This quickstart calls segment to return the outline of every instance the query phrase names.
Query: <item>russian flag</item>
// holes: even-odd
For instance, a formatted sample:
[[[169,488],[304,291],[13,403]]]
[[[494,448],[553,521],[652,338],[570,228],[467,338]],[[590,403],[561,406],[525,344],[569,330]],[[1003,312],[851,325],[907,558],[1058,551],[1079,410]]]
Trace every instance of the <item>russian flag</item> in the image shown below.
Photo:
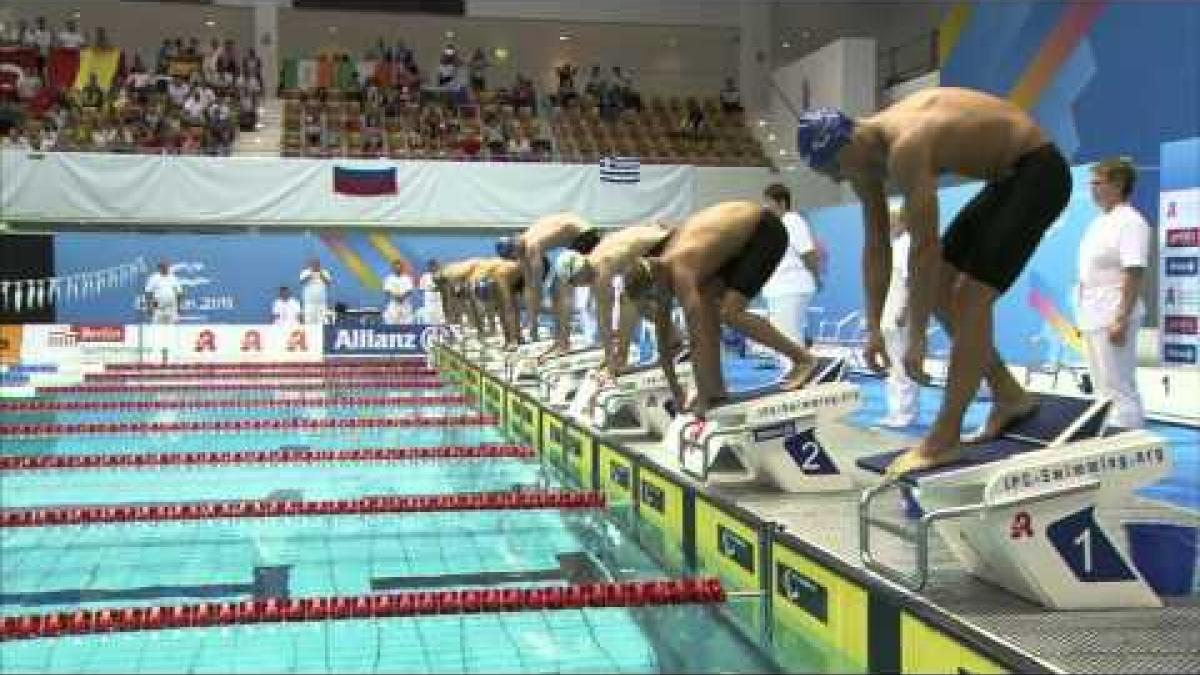
[[[334,166],[333,187],[335,193],[360,196],[395,195],[398,189],[397,185],[396,168],[392,167],[381,169],[356,169]]]

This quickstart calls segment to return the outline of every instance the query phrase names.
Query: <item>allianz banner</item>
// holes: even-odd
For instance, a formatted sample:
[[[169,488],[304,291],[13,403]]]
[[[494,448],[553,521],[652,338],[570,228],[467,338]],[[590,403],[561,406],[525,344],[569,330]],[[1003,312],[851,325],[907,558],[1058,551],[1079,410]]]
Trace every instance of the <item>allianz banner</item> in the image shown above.
[[[423,355],[429,353],[434,343],[450,338],[452,334],[450,326],[417,324],[369,326],[342,324],[325,327],[324,338],[324,351],[326,355]]]

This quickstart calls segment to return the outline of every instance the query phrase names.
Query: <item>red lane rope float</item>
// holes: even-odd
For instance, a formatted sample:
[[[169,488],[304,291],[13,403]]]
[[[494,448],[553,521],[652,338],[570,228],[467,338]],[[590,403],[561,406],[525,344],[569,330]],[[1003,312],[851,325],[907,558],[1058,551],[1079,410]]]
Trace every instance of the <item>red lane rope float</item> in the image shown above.
[[[332,379],[326,382],[276,383],[222,383],[156,384],[140,385],[114,384],[70,385],[38,387],[39,391],[49,393],[157,393],[201,391],[237,391],[250,390],[301,391],[339,389],[435,389],[444,388],[444,383],[437,379],[428,378],[422,379],[370,380],[340,380]]]
[[[307,371],[286,371],[288,370],[185,372],[157,372],[135,373],[118,372],[90,373],[84,375],[85,381],[103,382],[141,380],[151,381],[179,379],[232,380],[261,379],[272,378],[276,379],[333,378],[352,376],[362,378],[377,376],[394,377],[398,375],[413,377],[429,377],[437,375],[436,369],[423,367],[405,367],[401,368],[361,368],[349,370],[339,369],[330,369]]]
[[[464,405],[471,402],[465,395],[433,396],[321,397],[286,399],[201,399],[182,401],[122,400],[75,401],[13,400],[0,401],[0,411],[19,412],[46,411],[117,410],[241,408],[287,408],[313,406],[415,406]]]
[[[449,446],[374,448],[334,450],[299,448],[292,449],[160,453],[70,455],[38,455],[32,456],[0,455],[0,471],[55,469],[137,468],[144,467],[349,462],[381,462],[447,459],[531,459],[537,456],[531,447],[514,445],[486,445],[482,446]]]
[[[453,590],[425,591],[349,596],[320,596],[288,599],[276,598],[231,602],[143,607],[108,608],[36,615],[6,616],[0,623],[0,640],[7,641],[103,633],[275,623],[507,612],[724,603],[726,595],[719,579],[711,577],[684,578],[515,588],[478,587]]]
[[[414,355],[383,358],[352,358],[340,357],[322,362],[298,361],[255,361],[200,363],[179,363],[157,364],[153,363],[133,364],[107,364],[106,371],[139,371],[233,369],[288,368],[300,369],[307,368],[340,368],[402,366],[417,364],[423,367],[427,362],[427,357]]]
[[[40,508],[0,510],[0,529],[174,521],[195,521],[220,519],[389,514],[492,510],[565,509],[589,509],[605,507],[604,493],[590,491],[533,490],[518,491],[415,495],[376,496],[351,499],[311,500],[242,500],[164,504]]]
[[[0,437],[88,434],[138,433],[153,432],[260,431],[305,429],[311,430],[335,428],[344,429],[383,428],[492,426],[498,422],[496,416],[470,413],[461,415],[415,416],[400,418],[291,419],[214,420],[171,422],[30,424],[0,425]]]

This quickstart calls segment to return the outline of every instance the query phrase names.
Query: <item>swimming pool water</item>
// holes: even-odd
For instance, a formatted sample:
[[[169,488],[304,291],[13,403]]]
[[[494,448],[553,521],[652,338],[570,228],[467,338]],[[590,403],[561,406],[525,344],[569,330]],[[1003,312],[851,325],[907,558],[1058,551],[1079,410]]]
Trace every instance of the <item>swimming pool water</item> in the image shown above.
[[[455,588],[580,583],[675,576],[682,570],[664,570],[646,553],[635,532],[622,531],[601,511],[535,510],[264,518],[9,529],[0,530],[0,616],[113,607],[233,601],[284,594],[293,597]],[[778,668],[733,629],[727,607],[673,606],[568,610],[278,624],[142,632],[5,642],[0,672],[770,672]],[[562,487],[557,472],[531,459],[458,460],[60,470],[6,473],[0,485],[0,504],[7,508],[60,505],[208,501],[238,499],[329,499],[391,494],[431,494]],[[41,439],[5,439],[5,454],[55,454],[215,451],[291,447],[336,448],[472,445],[506,442],[499,429],[476,427],[86,435]],[[5,416],[5,423],[271,418],[280,410],[252,409],[130,411],[81,417],[75,412]],[[342,406],[307,408],[284,417],[407,415],[407,411]]]

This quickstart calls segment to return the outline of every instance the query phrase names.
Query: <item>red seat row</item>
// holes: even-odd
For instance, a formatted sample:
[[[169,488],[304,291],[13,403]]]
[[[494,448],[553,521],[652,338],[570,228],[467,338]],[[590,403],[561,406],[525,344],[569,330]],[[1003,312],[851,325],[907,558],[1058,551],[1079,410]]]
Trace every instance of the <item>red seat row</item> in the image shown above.
[[[481,446],[447,446],[380,448],[365,448],[342,450],[306,449],[227,451],[93,455],[40,455],[30,456],[0,455],[0,470],[29,470],[53,468],[57,469],[199,465],[379,461],[437,459],[499,459],[504,458],[527,459],[535,456],[535,451],[530,447],[511,445],[485,445]]]
[[[56,636],[285,622],[464,614],[468,613],[529,611],[725,602],[726,595],[717,578],[692,578],[677,580],[652,580],[542,587],[497,589],[491,588],[368,595],[253,600],[185,605],[88,610],[41,615],[7,616],[0,623],[0,640],[47,638]]]
[[[605,507],[605,499],[603,493],[553,490],[524,490],[520,491],[424,495],[394,495],[344,499],[318,500],[248,500],[192,503],[13,509],[0,510],[0,528],[45,527],[72,525],[203,520],[226,518],[254,518],[291,516],[378,514],[479,510],[511,510],[553,508],[568,509]]]

